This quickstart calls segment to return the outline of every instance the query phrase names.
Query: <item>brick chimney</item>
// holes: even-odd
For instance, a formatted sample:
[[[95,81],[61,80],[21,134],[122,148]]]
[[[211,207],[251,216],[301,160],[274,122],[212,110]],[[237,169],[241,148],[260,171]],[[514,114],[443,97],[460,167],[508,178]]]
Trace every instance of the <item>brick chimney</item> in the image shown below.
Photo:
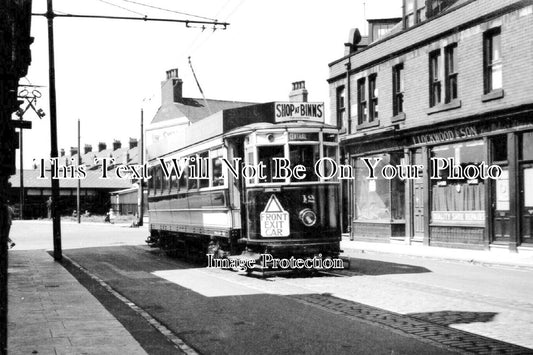
[[[129,138],[129,149],[132,149],[138,146],[138,140],[135,138]]]
[[[183,97],[182,92],[182,88],[183,82],[178,76],[178,69],[171,69],[166,72],[166,81],[161,82],[162,94],[161,96],[162,100],[162,105],[172,103],[176,103],[181,102]]]
[[[70,155],[71,157],[77,154],[78,152],[78,148],[76,147],[70,147]]]
[[[107,149],[107,147],[106,143],[102,142],[99,142],[98,147],[98,152],[100,152]]]
[[[113,145],[113,151],[117,150],[121,148],[121,144],[120,140],[114,140]]]
[[[292,83],[292,90],[289,94],[289,100],[292,102],[307,102],[308,95],[308,91],[305,88],[305,81],[298,81]]]
[[[86,154],[90,152],[92,152],[92,145],[88,144],[85,144],[84,149],[84,154]]]

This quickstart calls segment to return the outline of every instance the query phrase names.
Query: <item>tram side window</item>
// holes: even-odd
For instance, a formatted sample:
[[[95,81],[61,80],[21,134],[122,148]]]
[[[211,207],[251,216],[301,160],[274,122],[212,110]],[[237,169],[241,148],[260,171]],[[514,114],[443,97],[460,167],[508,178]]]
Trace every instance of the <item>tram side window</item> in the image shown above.
[[[202,178],[204,177],[208,177],[209,175],[208,168],[209,170],[209,152],[207,151],[200,154],[199,155],[199,160],[197,165],[199,169],[198,174],[201,178],[199,180],[199,187],[201,188],[205,188],[209,187],[209,178]]]
[[[174,193],[178,191],[179,187],[178,184],[177,173],[173,168],[170,178],[170,191]]]
[[[212,154],[211,166],[212,172],[212,186],[214,187],[219,186],[223,186],[224,184],[222,158],[223,157],[221,148],[220,150],[213,151]]]
[[[160,193],[161,192],[162,184],[162,171],[160,166],[156,166],[154,170],[154,194]]]
[[[293,176],[291,178],[291,182],[300,182],[317,181],[318,177],[314,171],[314,166],[315,162],[319,160],[320,156],[318,143],[313,145],[290,145],[289,151],[290,153],[290,159],[291,165],[295,166],[297,164],[303,165],[305,168],[305,177],[302,179],[298,179]]]
[[[198,172],[198,165],[197,156],[193,156],[189,157],[189,164],[188,168],[189,172],[189,176],[197,176]],[[188,188],[189,190],[198,188],[198,179],[189,177],[188,180]]]
[[[170,185],[170,177],[168,178],[166,178],[162,171],[162,169],[159,170],[161,170],[162,182],[162,193],[168,193]]]
[[[154,194],[154,191],[151,190],[154,188],[154,169],[155,168],[151,167],[149,169],[149,175],[152,178],[148,179],[148,190],[149,194]]]
[[[180,164],[182,171],[182,173],[179,180],[179,190],[184,193],[187,189],[188,181],[188,162],[186,162],[186,159],[180,159]]]
[[[274,169],[274,158],[284,158],[284,145],[276,145],[274,146],[261,146],[257,148],[258,156],[258,162],[262,162],[265,167],[265,174],[266,178],[259,180],[260,183],[279,182],[284,182],[285,179],[273,179]]]

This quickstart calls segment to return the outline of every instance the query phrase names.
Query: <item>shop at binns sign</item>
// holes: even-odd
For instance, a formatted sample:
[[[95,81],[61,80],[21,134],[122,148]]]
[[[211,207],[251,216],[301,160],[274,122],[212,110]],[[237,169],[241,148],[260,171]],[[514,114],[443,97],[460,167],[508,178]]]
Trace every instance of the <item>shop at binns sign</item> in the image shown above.
[[[285,211],[278,200],[275,195],[272,194],[263,211],[260,215],[260,221],[261,227],[260,231],[262,237],[286,237],[290,235],[289,212]]]

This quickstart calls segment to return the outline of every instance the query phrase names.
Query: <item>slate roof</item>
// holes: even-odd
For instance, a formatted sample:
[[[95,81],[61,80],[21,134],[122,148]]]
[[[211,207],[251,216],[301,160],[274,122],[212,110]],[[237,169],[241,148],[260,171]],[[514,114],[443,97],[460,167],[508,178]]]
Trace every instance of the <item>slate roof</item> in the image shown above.
[[[254,104],[255,103],[246,102],[228,101],[220,100],[206,99],[209,109],[206,107],[204,99],[190,98],[184,98],[179,102],[163,105],[159,108],[151,123],[155,123],[177,118],[184,117],[188,119],[192,124],[215,113],[226,109],[235,108]]]
[[[116,177],[110,172],[107,179],[100,179],[101,174],[100,170],[86,170],[87,174],[86,178],[81,180],[81,188],[84,189],[90,188],[97,189],[122,189],[129,188],[133,185],[129,179],[120,179]],[[24,169],[24,188],[45,188],[50,189],[51,187],[50,171],[46,171],[47,179],[39,179],[40,169]],[[61,179],[59,182],[60,188],[76,188],[78,180],[72,179]],[[13,188],[20,188],[20,170],[17,169],[16,173],[10,177],[9,181]]]

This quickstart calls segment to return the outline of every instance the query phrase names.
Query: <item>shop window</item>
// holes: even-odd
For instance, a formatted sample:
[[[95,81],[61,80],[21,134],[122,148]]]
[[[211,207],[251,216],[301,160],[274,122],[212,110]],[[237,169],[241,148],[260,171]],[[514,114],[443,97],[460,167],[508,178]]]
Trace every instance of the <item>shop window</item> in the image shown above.
[[[304,179],[297,179],[294,177],[290,178],[292,182],[300,182],[317,181],[318,177],[314,171],[314,163],[320,159],[319,152],[319,145],[317,144],[311,145],[307,144],[305,145],[289,145],[289,151],[290,155],[289,159],[293,165],[298,164],[305,166],[305,175],[306,175]]]
[[[259,180],[259,183],[281,182],[285,182],[285,179],[274,179],[274,158],[284,158],[284,145],[275,145],[273,146],[261,146],[257,148],[258,158],[258,163],[262,162],[265,167],[265,172],[266,178],[262,180]]]
[[[507,161],[507,135],[499,135],[501,136],[496,136],[491,139],[492,143],[492,163],[497,162],[502,163]]]
[[[430,84],[429,82],[430,88],[430,106],[433,107],[441,102],[441,83],[440,64],[440,60],[441,54],[440,49],[430,53],[429,58],[429,62]]]
[[[431,219],[432,223],[442,223],[446,224],[465,223],[479,225],[483,225],[485,218],[485,184],[483,179],[459,179],[450,175],[451,169],[444,169],[437,172],[431,170],[431,175],[440,177],[440,179],[431,179]],[[474,141],[457,144],[440,146],[432,148],[431,153],[431,158],[445,158],[451,163],[450,158],[453,158],[453,163],[458,167],[455,169],[463,169],[468,165],[478,166],[484,159],[485,145],[483,141]]]
[[[355,201],[354,220],[359,221],[383,221],[390,222],[396,220],[404,220],[404,214],[405,196],[404,193],[404,182],[397,178],[392,180],[384,178],[381,174],[377,174],[375,179],[368,179],[369,173],[368,169],[364,162],[360,159],[356,159],[355,164],[355,169],[354,190],[353,194]],[[401,154],[392,153],[369,157],[371,162],[375,162],[374,158],[381,158],[376,167],[376,172],[380,172],[383,167],[388,164],[396,165],[400,164]]]
[[[346,106],[345,97],[345,88],[346,87],[342,86],[338,88],[337,89],[336,95],[337,111],[337,126],[341,128],[343,128],[347,126],[346,117],[346,109],[345,104]]]
[[[502,88],[502,67],[501,44],[501,28],[495,28],[485,33],[483,38],[484,44],[484,93],[486,94]]]
[[[447,104],[458,97],[457,82],[458,73],[457,72],[457,44],[453,43],[445,48],[445,101]]]
[[[373,122],[378,119],[378,89],[376,84],[377,78],[377,74],[374,74],[368,77],[369,96],[368,94],[369,101],[369,109],[368,122]]]
[[[520,135],[520,141],[519,160],[524,161],[533,161],[533,132],[525,132]]]
[[[363,124],[368,121],[367,120],[367,108],[365,84],[366,78],[362,78],[357,81],[357,98],[358,106],[358,123],[359,125]]]
[[[393,66],[393,115],[396,116],[403,112],[404,94],[404,67],[403,63]]]

